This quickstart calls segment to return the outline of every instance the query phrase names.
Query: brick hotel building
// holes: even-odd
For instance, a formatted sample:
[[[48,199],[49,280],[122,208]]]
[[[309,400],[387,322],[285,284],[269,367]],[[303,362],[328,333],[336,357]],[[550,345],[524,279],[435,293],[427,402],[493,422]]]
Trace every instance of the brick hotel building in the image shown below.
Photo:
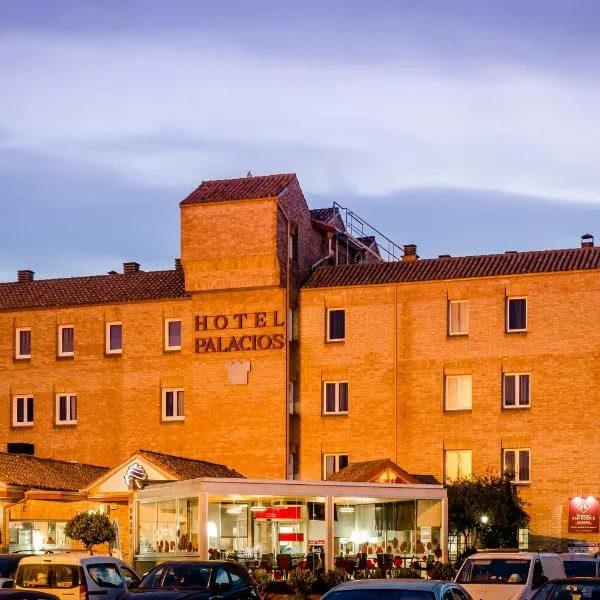
[[[600,542],[596,496],[600,495],[600,465],[596,411],[600,373],[600,250],[586,234],[576,248],[463,257],[418,258],[416,246],[408,244],[401,249],[342,206],[310,210],[294,174],[204,182],[181,203],[181,256],[170,271],[144,271],[137,262],[124,263],[122,273],[36,281],[32,270],[19,270],[17,282],[0,283],[0,392],[5,408],[0,414],[0,450],[113,467],[140,448],[227,465],[250,478],[315,480],[329,477],[352,463],[388,458],[411,473],[431,473],[441,481],[487,471],[509,471],[529,505],[531,546],[575,539]],[[573,498],[588,498],[585,508],[594,523],[577,530],[572,515]]]

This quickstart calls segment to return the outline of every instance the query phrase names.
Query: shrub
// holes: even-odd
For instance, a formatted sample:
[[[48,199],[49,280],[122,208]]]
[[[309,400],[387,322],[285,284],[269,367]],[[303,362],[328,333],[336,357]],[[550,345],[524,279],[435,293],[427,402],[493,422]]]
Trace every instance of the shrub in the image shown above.
[[[316,578],[310,570],[306,569],[296,569],[289,572],[287,582],[289,587],[293,591],[297,598],[304,599],[308,598],[316,582]]]
[[[269,571],[265,569],[260,568],[252,571],[251,576],[255,586],[258,594],[261,600],[265,600],[270,596],[267,592],[268,587],[271,579],[271,575]]]
[[[326,589],[330,589],[349,579],[349,574],[342,568],[337,567],[326,571],[320,576],[325,585]]]
[[[431,570],[431,578],[434,579],[449,581],[453,581],[456,574],[456,571],[454,567],[450,562],[445,563],[439,562],[434,563]]]
[[[383,577],[382,572],[377,568],[373,569],[369,569],[359,570],[354,573],[354,579],[378,579]]]
[[[422,577],[419,572],[412,568],[402,567],[397,568],[392,568],[390,571],[390,578],[410,578],[421,579]]]

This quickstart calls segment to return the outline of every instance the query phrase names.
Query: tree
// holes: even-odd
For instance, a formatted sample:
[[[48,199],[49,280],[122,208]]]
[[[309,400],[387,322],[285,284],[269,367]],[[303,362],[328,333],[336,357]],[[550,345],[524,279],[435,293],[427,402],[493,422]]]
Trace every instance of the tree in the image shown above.
[[[78,514],[65,524],[65,534],[73,540],[80,541],[91,554],[93,554],[93,546],[108,542],[114,541],[116,536],[116,532],[107,515],[93,512],[84,512]]]
[[[450,531],[464,538],[465,548],[481,546],[491,548],[514,547],[518,545],[517,533],[519,528],[526,527],[529,522],[529,516],[525,510],[525,503],[519,496],[516,487],[505,474],[501,476],[491,473],[465,479],[459,479],[447,485],[448,499],[448,526]]]

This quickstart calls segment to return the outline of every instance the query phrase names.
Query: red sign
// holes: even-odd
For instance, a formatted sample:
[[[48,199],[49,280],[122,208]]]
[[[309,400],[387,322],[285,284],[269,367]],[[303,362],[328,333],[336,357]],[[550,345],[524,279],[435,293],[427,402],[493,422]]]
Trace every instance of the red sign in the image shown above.
[[[298,542],[303,542],[304,540],[304,534],[302,533],[279,533],[279,540],[281,541]]]
[[[253,512],[255,519],[284,519],[301,520],[301,507],[299,506],[289,505],[291,506],[279,506],[267,507],[263,510]]]
[[[569,498],[568,533],[600,533],[600,523],[599,519],[600,513],[600,503],[597,498],[590,496],[586,498],[579,497]]]

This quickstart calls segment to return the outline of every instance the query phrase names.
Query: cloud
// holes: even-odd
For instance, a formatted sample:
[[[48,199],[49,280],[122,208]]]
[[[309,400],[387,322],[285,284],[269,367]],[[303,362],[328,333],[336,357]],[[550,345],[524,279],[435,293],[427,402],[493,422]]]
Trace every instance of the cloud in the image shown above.
[[[72,169],[95,170],[145,185],[194,187],[202,179],[243,175],[250,168],[257,174],[281,171],[297,171],[304,190],[317,193],[347,192],[358,195],[384,195],[400,190],[428,187],[480,189],[566,200],[600,202],[600,123],[597,118],[600,90],[598,81],[554,72],[550,74],[518,65],[461,68],[396,58],[372,63],[270,55],[228,45],[177,39],[13,36],[0,39],[0,75],[4,84],[0,100],[0,150],[46,156]]]

